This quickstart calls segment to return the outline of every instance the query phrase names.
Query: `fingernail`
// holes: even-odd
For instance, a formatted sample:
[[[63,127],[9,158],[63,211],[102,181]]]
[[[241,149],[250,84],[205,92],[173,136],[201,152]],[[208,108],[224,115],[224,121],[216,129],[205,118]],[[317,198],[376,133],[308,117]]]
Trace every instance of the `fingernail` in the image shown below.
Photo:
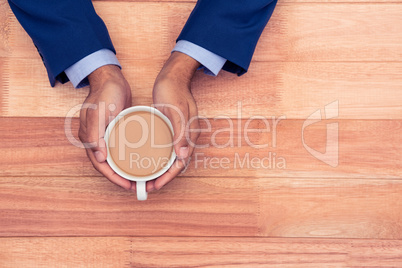
[[[99,151],[95,151],[94,154],[95,157],[98,162],[101,163],[105,161],[106,160],[103,154]]]
[[[181,159],[187,158],[189,153],[189,149],[186,145],[186,147],[181,147],[179,150],[178,158]]]

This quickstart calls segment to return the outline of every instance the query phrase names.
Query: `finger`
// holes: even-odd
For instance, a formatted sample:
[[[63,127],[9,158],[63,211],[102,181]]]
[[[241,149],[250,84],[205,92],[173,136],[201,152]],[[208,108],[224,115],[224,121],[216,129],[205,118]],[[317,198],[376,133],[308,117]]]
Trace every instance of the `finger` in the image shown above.
[[[172,124],[174,132],[174,149],[178,159],[186,159],[189,155],[189,145],[187,140],[187,136],[185,132],[189,114],[187,105],[181,108],[179,114],[179,111],[175,111],[171,108],[166,110],[165,112],[167,116],[170,120]]]
[[[199,120],[197,115],[196,115],[192,117],[189,122],[190,124],[189,128],[186,133],[186,138],[188,142],[189,146],[189,156],[191,156],[193,152],[196,145],[196,142],[200,134],[200,129]]]
[[[90,149],[86,149],[88,157],[92,163],[95,169],[101,173],[103,175],[110,181],[115,184],[125,189],[130,190],[135,190],[135,183],[133,183],[123,178],[113,171],[107,162],[99,163],[96,159],[92,150]]]
[[[107,153],[106,144],[104,138],[106,127],[106,110],[105,103],[99,103],[97,109],[87,109],[86,116],[86,132],[87,136],[86,138],[88,143],[92,144],[91,149],[96,160],[100,163],[105,162],[107,157]]]
[[[155,184],[154,186],[156,190],[160,190],[161,188],[172,180],[185,168],[185,163],[187,163],[183,160],[176,159],[176,160],[166,173],[165,173],[159,177],[155,180]]]
[[[136,191],[136,183],[123,178],[113,171],[110,167],[107,162],[101,163],[97,162],[94,158],[92,150],[88,149],[87,150],[87,154],[95,169],[103,175],[110,181],[115,184],[127,190]],[[155,190],[155,182],[154,180],[152,181],[147,181],[146,186],[147,192],[150,192]]]
[[[155,180],[151,180],[153,181],[147,181],[146,186],[147,193],[148,192],[150,192],[155,190]]]

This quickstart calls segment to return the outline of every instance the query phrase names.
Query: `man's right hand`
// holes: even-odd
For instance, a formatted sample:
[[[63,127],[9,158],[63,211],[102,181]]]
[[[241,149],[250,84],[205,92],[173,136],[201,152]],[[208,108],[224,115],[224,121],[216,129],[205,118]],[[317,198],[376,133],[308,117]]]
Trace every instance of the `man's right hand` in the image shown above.
[[[131,90],[119,67],[112,65],[107,65],[97,69],[89,75],[90,92],[83,105],[80,115],[80,121],[79,138],[85,145],[87,154],[95,169],[105,176],[110,181],[128,190],[135,190],[135,183],[125,179],[120,176],[113,171],[106,161],[107,153],[106,144],[104,138],[105,131],[107,126],[122,110],[131,106]]]

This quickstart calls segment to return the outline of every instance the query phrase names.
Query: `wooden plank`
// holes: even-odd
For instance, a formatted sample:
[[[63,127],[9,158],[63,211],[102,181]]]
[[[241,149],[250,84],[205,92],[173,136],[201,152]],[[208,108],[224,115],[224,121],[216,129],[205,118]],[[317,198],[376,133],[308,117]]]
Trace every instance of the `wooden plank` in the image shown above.
[[[71,178],[30,178],[0,178],[0,187],[2,192],[0,205],[2,213],[0,220],[0,236],[79,236],[83,235],[96,236],[159,236],[204,236],[215,235],[230,236],[239,235],[252,236],[258,234],[258,195],[250,189],[258,190],[254,183],[246,178],[232,178],[233,185],[219,179],[177,179],[165,190],[150,194],[149,199],[145,202],[138,202],[134,193],[123,190],[102,178],[75,177]]]
[[[227,120],[223,120],[214,125],[211,120],[212,130],[211,134],[201,136],[198,145],[211,144],[208,148],[196,150],[189,168],[185,174],[189,176],[208,176],[212,173],[217,174],[222,171],[228,176],[239,176],[298,177],[333,177],[354,178],[358,177],[375,178],[381,177],[394,178],[400,178],[402,173],[402,161],[400,154],[402,149],[400,134],[401,122],[396,120],[380,121],[356,120],[326,120],[313,124],[304,130],[304,146],[302,132],[304,120],[283,120],[278,122],[276,118],[275,121],[268,122],[270,132],[247,134],[250,144],[242,140],[241,144],[234,139],[239,136],[244,137],[246,120],[241,122],[241,131],[233,133],[233,147],[219,148],[212,146],[214,141],[212,135],[229,127]],[[332,155],[331,148],[338,146],[338,165],[334,167],[315,158],[307,150],[307,146],[322,153],[328,151],[329,161],[336,158],[336,147]],[[327,125],[332,123],[334,128],[338,128],[339,139],[337,145],[335,139],[327,143],[330,149],[326,149]],[[232,140],[229,132],[216,134],[216,144],[223,146]],[[262,131],[266,125],[260,121],[256,121],[248,128],[256,128]],[[259,149],[252,145],[265,145],[269,145],[265,148]],[[228,166],[222,164],[227,159],[231,162]],[[234,128],[239,127],[240,123],[234,122]]]
[[[128,238],[72,238],[6,238],[0,239],[1,258],[0,263],[3,267],[65,267],[204,267],[327,267],[398,267],[402,265],[401,241],[384,240],[350,240],[328,239],[289,239],[267,238],[263,239],[243,238],[201,238],[197,237],[187,238],[158,237],[152,238],[142,238],[138,237]]]
[[[280,237],[284,236],[291,237],[354,237],[365,238],[384,237],[399,239],[402,233],[400,227],[395,226],[402,218],[401,180],[388,180],[384,179],[372,180],[363,180],[333,179],[325,180],[307,179],[299,180],[295,179],[265,180],[258,179],[260,190],[259,194],[260,200],[260,231],[262,235]]]
[[[128,267],[130,260],[130,250],[131,242],[129,238],[109,238],[105,237],[99,238],[75,238],[0,238],[0,266],[5,268],[20,267]]]
[[[302,129],[304,120],[269,120],[266,124],[261,120],[253,120],[247,127],[246,141],[245,137],[247,120],[233,120],[233,132],[228,131],[230,124],[227,119],[211,120],[211,130],[201,133],[198,144],[206,148],[197,148],[185,175],[198,177],[213,176],[222,172],[227,176],[242,177],[246,176],[328,178],[334,177],[351,178],[400,178],[402,174],[402,160],[400,156],[402,146],[400,134],[402,122],[397,120],[323,120],[304,129],[304,146],[302,140]],[[99,176],[89,162],[83,149],[73,146],[66,138],[63,118],[0,118],[0,151],[0,176]],[[324,153],[326,149],[326,129],[329,122],[339,129],[338,157],[334,154],[327,160],[309,153],[308,148]],[[78,119],[74,119],[71,130],[75,136],[78,131]],[[209,127],[205,120],[201,120],[201,128],[205,130]],[[338,166],[334,167],[329,165],[333,159],[338,159]],[[336,140],[332,140],[328,146],[336,147]],[[265,148],[257,148],[253,145],[265,145]],[[258,129],[258,132],[248,132],[249,129]]]
[[[148,201],[138,202],[134,193],[123,190],[101,178],[79,177],[70,178],[52,177],[15,177],[0,179],[0,208],[2,215],[0,219],[0,235],[4,237],[29,236],[167,236],[180,237],[184,236],[289,237],[402,239],[402,227],[400,223],[402,216],[402,180],[380,179],[330,179],[246,178],[224,177],[193,178],[185,177],[173,181],[160,191],[151,193]]]
[[[193,93],[198,104],[199,114],[206,117],[213,117],[221,115],[246,118],[257,115],[270,116],[285,116],[289,119],[305,119],[313,112],[335,101],[339,102],[339,119],[402,119],[402,63],[369,63],[285,62],[253,62],[249,74],[239,77],[223,72],[216,78],[204,75],[201,71],[196,75],[193,84]],[[6,69],[0,74],[0,78],[4,81],[2,89],[4,107],[1,116],[13,116],[64,117],[71,108],[81,104],[88,93],[88,89],[74,89],[70,83],[52,88],[49,84],[45,69],[40,59],[14,59],[4,58],[0,63]],[[121,60],[123,71],[132,87],[133,97],[133,105],[151,105],[153,84],[157,74],[163,65],[163,61],[151,60]],[[238,111],[238,102],[241,102],[241,115]]]
[[[259,61],[330,61],[402,61],[402,33],[399,27],[402,23],[402,5],[395,3],[390,4],[364,3],[351,5],[347,3],[332,4],[328,3],[317,3],[291,4],[279,4],[271,20],[263,34],[255,53],[254,60]],[[120,59],[165,59],[174,45],[174,43],[195,3],[180,3],[118,2],[114,3],[106,2],[96,2],[95,6],[99,14],[106,23],[119,55]],[[1,48],[0,51],[11,51],[0,56],[6,56],[30,58],[38,56],[29,38],[9,10],[10,21],[9,26],[9,40],[7,48]]]
[[[402,22],[402,17],[397,14],[401,12],[402,5],[398,4],[343,4],[286,4],[278,6],[270,22],[262,35],[253,60],[262,61],[330,61],[334,62],[345,61],[400,61],[402,57],[402,32],[398,29]]]
[[[320,239],[264,239],[242,238],[192,238],[179,240],[172,238],[137,238],[133,240],[134,246],[138,244],[138,250],[133,251],[133,267],[140,267],[258,267],[362,267],[398,267],[402,265],[401,241],[350,240]],[[153,260],[152,256],[159,256]]]
[[[62,174],[74,176],[99,175],[93,169],[88,161],[84,150],[73,146],[66,138],[64,131],[64,119],[43,118],[39,121],[38,118],[27,118],[20,120],[17,118],[1,118],[2,125],[0,127],[2,132],[1,136],[2,144],[1,153],[1,158],[5,160],[1,165],[1,169],[0,174],[4,176],[17,176],[22,173],[26,176],[45,173],[51,176],[54,174]],[[74,123],[74,132],[77,136],[79,123],[77,119]]]

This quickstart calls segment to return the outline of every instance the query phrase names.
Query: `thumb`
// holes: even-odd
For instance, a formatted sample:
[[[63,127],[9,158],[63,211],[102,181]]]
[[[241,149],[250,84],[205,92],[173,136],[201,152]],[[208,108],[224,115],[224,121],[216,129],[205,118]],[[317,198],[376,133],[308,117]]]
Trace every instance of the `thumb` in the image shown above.
[[[105,162],[107,156],[106,143],[104,139],[105,130],[106,126],[106,119],[105,104],[99,106],[98,110],[90,110],[90,108],[87,112],[87,133],[89,142],[93,143],[93,146],[91,146],[91,150],[93,153],[96,160],[100,163]]]
[[[189,155],[189,146],[185,133],[185,125],[180,124],[173,128],[175,133],[174,136],[174,140],[175,144],[174,145],[174,149],[178,159],[182,160],[187,158]]]
[[[168,117],[171,121],[173,127],[174,133],[174,138],[173,136],[174,144],[174,149],[178,159],[183,160],[181,159],[186,159],[189,155],[189,145],[185,134],[186,126],[186,121],[188,118],[188,111],[182,110],[179,111],[181,112],[173,111],[172,113],[172,109],[169,109],[169,111],[167,114]]]
[[[175,152],[178,158],[178,159],[182,160],[187,158],[189,155],[189,147],[187,141],[186,144],[182,143],[183,144],[176,144],[175,147]]]

